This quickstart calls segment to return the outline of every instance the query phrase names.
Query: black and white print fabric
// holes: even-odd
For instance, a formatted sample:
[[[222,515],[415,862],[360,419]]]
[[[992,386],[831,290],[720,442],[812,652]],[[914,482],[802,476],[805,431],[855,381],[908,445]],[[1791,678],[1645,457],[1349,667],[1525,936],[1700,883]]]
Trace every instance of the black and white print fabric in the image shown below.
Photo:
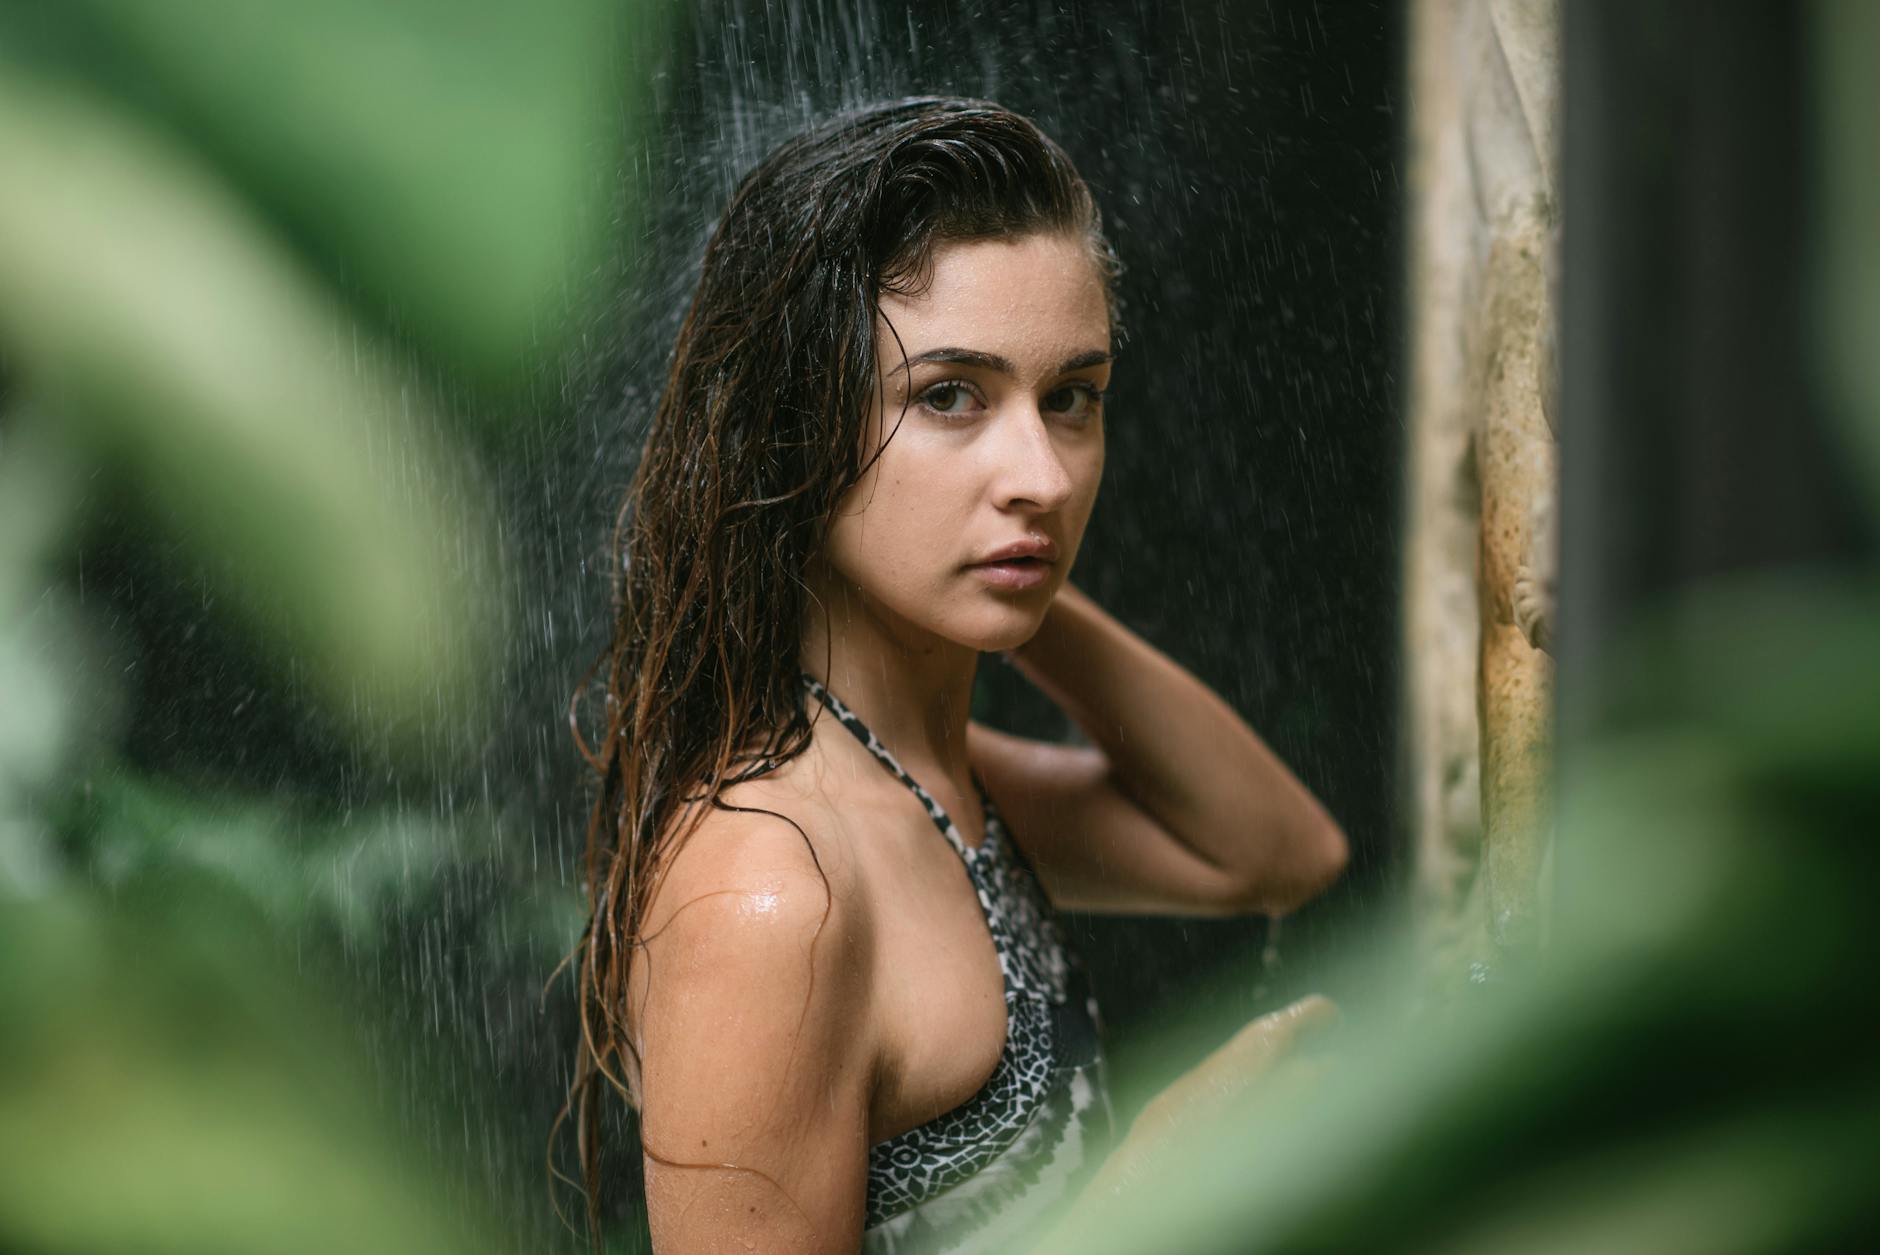
[[[1088,1177],[1111,1137],[1112,1119],[1101,1047],[1101,1019],[1084,970],[1038,881],[975,773],[973,781],[985,811],[985,838],[978,847],[968,847],[946,810],[907,773],[862,721],[823,685],[805,672],[804,687],[920,800],[935,824],[964,863],[997,950],[1004,983],[1008,1030],[1002,1057],[981,1089],[955,1110],[870,1148],[863,1255],[1011,1250],[1035,1231]]]

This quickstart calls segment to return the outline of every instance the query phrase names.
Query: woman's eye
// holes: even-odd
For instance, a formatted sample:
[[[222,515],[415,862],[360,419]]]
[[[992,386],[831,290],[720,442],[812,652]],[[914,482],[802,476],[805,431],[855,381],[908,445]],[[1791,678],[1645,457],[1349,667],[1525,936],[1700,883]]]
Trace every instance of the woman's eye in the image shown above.
[[[921,396],[922,404],[936,413],[953,415],[966,413],[975,400],[969,389],[958,383],[942,383],[927,389]]]
[[[1088,418],[1100,408],[1103,396],[1102,392],[1091,384],[1080,383],[1058,388],[1045,396],[1044,409],[1074,418]]]

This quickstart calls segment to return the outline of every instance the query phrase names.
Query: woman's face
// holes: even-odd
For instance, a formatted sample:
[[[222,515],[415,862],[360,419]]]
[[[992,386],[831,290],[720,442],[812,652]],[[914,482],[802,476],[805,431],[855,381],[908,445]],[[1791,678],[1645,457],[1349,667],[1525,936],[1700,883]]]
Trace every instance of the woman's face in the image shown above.
[[[1063,234],[1031,234],[1018,237],[941,244],[935,248],[931,285],[917,297],[883,296],[877,323],[880,388],[869,421],[866,449],[888,442],[879,459],[842,501],[824,555],[836,577],[861,593],[870,610],[894,631],[924,630],[983,651],[1011,649],[1031,637],[1072,565],[1097,495],[1104,457],[1101,393],[1110,375],[1110,328],[1103,283],[1083,241]],[[1013,562],[988,564],[1014,545],[1042,552]]]

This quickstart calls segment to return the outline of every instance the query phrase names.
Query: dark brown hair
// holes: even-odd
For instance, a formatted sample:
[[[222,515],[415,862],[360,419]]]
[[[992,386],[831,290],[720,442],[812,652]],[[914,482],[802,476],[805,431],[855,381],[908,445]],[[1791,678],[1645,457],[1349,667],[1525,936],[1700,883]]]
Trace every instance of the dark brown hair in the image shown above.
[[[942,241],[1061,231],[1085,238],[1111,292],[1117,267],[1089,192],[1064,152],[1030,121],[994,103],[919,97],[844,114],[782,144],[741,182],[706,246],[701,277],[675,344],[668,378],[619,520],[615,628],[595,674],[605,676],[605,731],[596,747],[575,734],[600,780],[588,829],[585,875],[592,915],[573,955],[582,1031],[577,1068],[564,1116],[574,1116],[591,1233],[598,1244],[600,1079],[626,1097],[622,1065],[634,1050],[626,1021],[627,976],[657,875],[711,807],[725,808],[723,789],[803,752],[811,736],[798,675],[809,563],[822,544],[838,503],[872,462],[862,445],[877,373],[876,304],[881,293],[918,294],[929,280],[933,248]]]

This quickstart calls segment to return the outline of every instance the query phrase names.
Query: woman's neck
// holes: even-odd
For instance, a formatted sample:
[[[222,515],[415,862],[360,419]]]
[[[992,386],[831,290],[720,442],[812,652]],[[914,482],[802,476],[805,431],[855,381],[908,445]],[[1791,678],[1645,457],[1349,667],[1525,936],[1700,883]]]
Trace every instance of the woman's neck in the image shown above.
[[[860,718],[916,779],[937,772],[957,781],[967,779],[966,734],[979,651],[914,626],[845,581],[835,581],[818,591],[822,602],[812,599],[803,634],[801,667],[823,683]]]

